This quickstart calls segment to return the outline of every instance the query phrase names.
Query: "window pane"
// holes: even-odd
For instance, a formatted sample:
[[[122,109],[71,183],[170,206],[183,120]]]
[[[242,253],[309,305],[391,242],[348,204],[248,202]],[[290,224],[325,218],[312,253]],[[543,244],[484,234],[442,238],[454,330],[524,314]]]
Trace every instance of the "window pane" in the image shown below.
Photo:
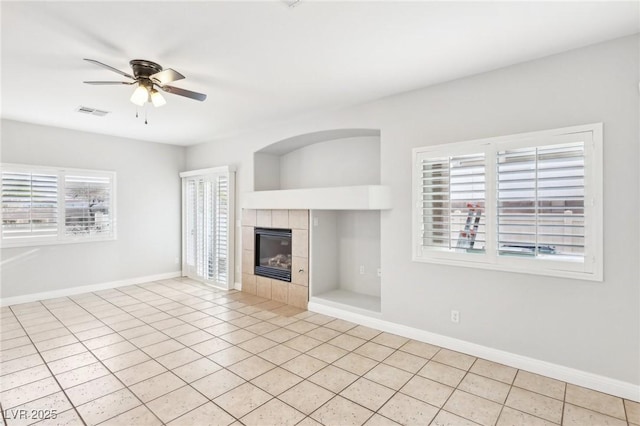
[[[459,251],[475,252],[485,250],[486,237],[485,230],[485,157],[483,153],[470,155],[450,157],[450,181],[451,203],[450,211],[451,219],[451,247]]]
[[[111,189],[112,185],[111,178],[91,176],[67,175],[65,179],[65,235],[70,236],[106,236],[112,233]]]
[[[58,179],[55,174],[20,172],[2,171],[2,236],[6,239],[25,237],[52,236],[57,235],[57,191]]]
[[[498,216],[498,250],[501,255],[534,256],[559,256],[584,257],[584,143],[580,143],[545,146],[541,147],[499,151],[497,156]]]
[[[422,187],[421,195],[422,219],[422,246],[469,252],[484,251],[486,243],[484,210],[485,206],[485,160],[484,153],[452,157],[427,158],[421,161]]]

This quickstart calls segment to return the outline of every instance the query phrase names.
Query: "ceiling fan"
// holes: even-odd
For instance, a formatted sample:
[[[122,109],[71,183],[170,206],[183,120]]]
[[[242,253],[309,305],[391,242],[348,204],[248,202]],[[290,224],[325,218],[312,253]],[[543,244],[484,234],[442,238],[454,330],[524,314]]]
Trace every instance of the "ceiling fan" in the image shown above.
[[[132,69],[132,74],[124,72],[101,62],[91,59],[84,59],[84,60],[110,70],[130,79],[134,81],[83,81],[87,84],[100,85],[137,85],[130,99],[132,103],[142,107],[147,102],[151,103],[156,107],[166,104],[165,99],[157,89],[158,88],[165,92],[181,96],[200,101],[204,101],[207,95],[168,85],[168,83],[186,78],[182,74],[170,68],[165,69],[159,64],[146,60],[135,59],[130,61],[130,65]]]

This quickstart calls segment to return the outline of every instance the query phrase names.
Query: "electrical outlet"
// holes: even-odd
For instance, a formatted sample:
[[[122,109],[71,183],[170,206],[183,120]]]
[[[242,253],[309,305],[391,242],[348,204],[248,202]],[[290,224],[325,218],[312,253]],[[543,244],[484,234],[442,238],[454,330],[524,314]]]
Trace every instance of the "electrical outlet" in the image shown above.
[[[174,264],[178,265],[179,263],[179,258],[177,255],[174,260]]]
[[[380,277],[381,277],[382,273],[381,268],[378,268],[377,271],[377,276]]]
[[[365,272],[365,270],[364,265],[360,265],[359,270],[359,272],[362,276]]]
[[[316,227],[319,225],[319,221],[318,217],[314,217],[313,220],[313,226]]]
[[[458,324],[460,320],[460,316],[459,311],[455,310],[451,310],[451,322]]]

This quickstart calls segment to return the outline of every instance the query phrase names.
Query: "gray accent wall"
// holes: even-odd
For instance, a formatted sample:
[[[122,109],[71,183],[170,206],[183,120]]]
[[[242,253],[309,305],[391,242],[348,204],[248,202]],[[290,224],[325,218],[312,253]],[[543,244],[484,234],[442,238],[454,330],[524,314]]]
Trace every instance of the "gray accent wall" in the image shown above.
[[[209,159],[215,159],[216,165],[232,163],[238,166],[238,209],[242,204],[243,193],[253,190],[253,153],[269,145],[298,135],[332,129],[355,128],[381,129],[381,184],[391,186],[394,209],[381,212],[382,319],[638,385],[640,381],[640,296],[639,159],[639,39],[637,35],[575,50],[322,115],[192,147],[187,148],[187,169],[212,166]],[[604,283],[413,262],[411,258],[411,149],[416,147],[585,124],[604,122]],[[460,324],[450,323],[449,316],[452,309],[460,311]]]
[[[117,175],[116,198],[117,241],[65,244],[1,249],[1,294],[3,298],[64,289],[79,286],[105,283],[178,271],[181,265],[175,261],[181,256],[181,182],[178,173],[184,170],[185,147],[153,143],[6,120],[2,120],[0,162],[115,171]]]

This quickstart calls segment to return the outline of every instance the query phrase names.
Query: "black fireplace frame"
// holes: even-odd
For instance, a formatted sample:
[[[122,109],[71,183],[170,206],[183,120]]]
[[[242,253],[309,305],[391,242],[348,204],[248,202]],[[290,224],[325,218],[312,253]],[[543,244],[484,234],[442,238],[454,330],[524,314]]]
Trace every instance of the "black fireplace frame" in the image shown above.
[[[261,276],[287,282],[291,282],[291,270],[287,271],[283,269],[260,265],[259,251],[260,243],[260,236],[288,237],[292,243],[292,229],[261,228],[256,227],[254,236],[255,240],[254,259],[254,274],[257,276]]]

